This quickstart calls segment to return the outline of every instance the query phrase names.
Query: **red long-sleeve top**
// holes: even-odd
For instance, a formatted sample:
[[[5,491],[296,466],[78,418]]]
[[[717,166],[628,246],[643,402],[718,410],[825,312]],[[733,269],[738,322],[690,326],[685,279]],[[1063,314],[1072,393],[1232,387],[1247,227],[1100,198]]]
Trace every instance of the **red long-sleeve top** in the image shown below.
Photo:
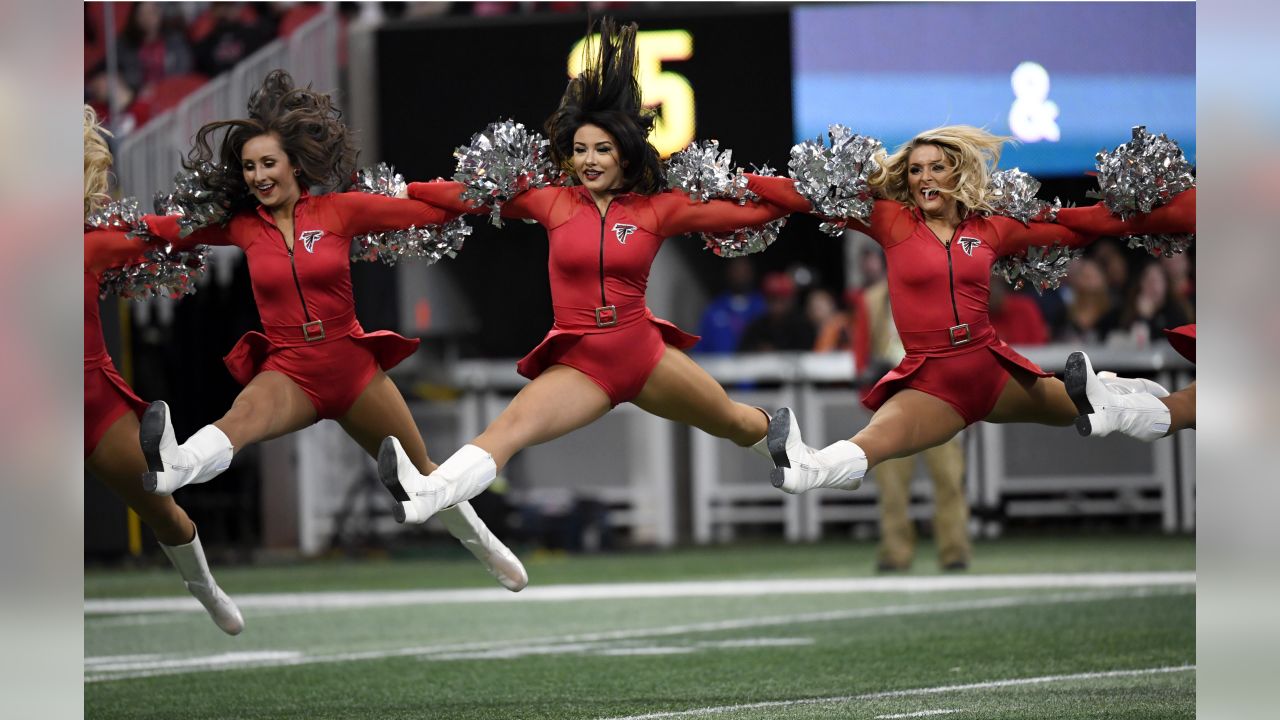
[[[86,228],[84,234],[84,294],[83,303],[84,331],[84,366],[86,370],[111,365],[111,359],[106,348],[99,312],[99,289],[102,272],[142,258],[147,247],[142,239],[127,237],[125,231],[93,229]]]
[[[726,232],[745,227],[759,225],[787,214],[791,211],[769,203],[749,203],[744,205],[722,200],[700,202],[679,191],[666,191],[650,195],[627,193],[616,196],[602,215],[585,186],[556,186],[526,190],[504,205],[502,217],[534,220],[548,229],[550,286],[556,327],[589,333],[599,331],[595,321],[595,309],[606,306],[618,307],[620,324],[628,321],[624,308],[643,310],[649,272],[656,255],[666,237],[694,232]],[[481,212],[460,200],[463,187],[460,183],[440,182],[409,184],[409,197],[458,212]]]
[[[920,211],[894,200],[876,200],[868,226],[861,229],[885,249],[893,319],[908,351],[928,353],[926,348],[936,346],[937,334],[962,323],[976,325],[989,322],[988,302],[992,267],[998,258],[1023,251],[1032,246],[1062,245],[1079,248],[1104,235],[1122,235],[1195,232],[1195,189],[1177,195],[1170,203],[1149,213],[1126,220],[1117,219],[1101,202],[1094,206],[1061,209],[1056,223],[1032,222],[1026,225],[1010,217],[971,215],[960,223],[947,245],[925,223]],[[794,189],[794,182],[787,178],[750,176],[752,190],[771,202],[797,212],[812,212],[812,205]]]
[[[224,226],[207,226],[181,239],[177,216],[150,216],[146,218],[154,234],[185,250],[196,245],[234,245],[245,251],[255,300],[264,327],[297,326],[319,319],[338,317],[355,310],[350,274],[350,238],[364,234],[446,222],[457,215],[416,201],[358,192],[336,193],[315,196],[303,191],[294,208],[294,247],[290,249],[269,211],[260,204],[255,210],[238,213]]]

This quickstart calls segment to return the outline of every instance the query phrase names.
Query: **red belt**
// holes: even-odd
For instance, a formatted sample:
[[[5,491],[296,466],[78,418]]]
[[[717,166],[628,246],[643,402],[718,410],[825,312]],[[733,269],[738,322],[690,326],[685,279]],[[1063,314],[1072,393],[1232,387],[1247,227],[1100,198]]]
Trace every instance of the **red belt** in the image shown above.
[[[994,330],[988,318],[979,321],[959,324],[946,329],[923,331],[900,331],[899,334],[905,350],[909,353],[929,353],[961,351],[971,345],[977,346],[994,337]]]
[[[281,347],[301,346],[338,339],[349,335],[359,328],[354,309],[333,317],[320,319],[300,324],[290,324],[280,325],[264,323],[263,327],[265,334],[274,345]]]
[[[553,306],[556,327],[564,329],[582,329],[595,330],[629,325],[644,319],[648,316],[646,302],[642,299],[621,305],[610,305],[593,308],[585,308],[561,306]]]

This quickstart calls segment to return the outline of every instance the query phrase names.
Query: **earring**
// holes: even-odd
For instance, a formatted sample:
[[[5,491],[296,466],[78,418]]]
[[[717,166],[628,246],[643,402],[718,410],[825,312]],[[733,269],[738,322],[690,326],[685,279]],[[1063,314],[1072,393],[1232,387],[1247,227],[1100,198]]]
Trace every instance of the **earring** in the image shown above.
[[[296,167],[293,172],[294,175],[296,176],[300,175],[300,169],[296,169]]]

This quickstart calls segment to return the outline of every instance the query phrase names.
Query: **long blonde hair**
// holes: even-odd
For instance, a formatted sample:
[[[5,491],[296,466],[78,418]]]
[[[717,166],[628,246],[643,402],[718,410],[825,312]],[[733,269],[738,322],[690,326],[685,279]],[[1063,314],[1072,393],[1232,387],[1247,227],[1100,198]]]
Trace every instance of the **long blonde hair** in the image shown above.
[[[112,157],[104,136],[112,135],[100,123],[93,109],[87,103],[84,107],[84,210],[86,218],[92,213],[111,199],[107,192],[109,188],[109,170],[112,164]]]
[[[919,145],[934,145],[942,152],[946,161],[956,171],[956,185],[948,192],[958,201],[961,218],[971,211],[992,212],[987,199],[987,188],[991,174],[998,162],[1003,145],[1011,137],[994,135],[981,128],[964,125],[950,125],[924,131],[902,145],[891,155],[882,150],[875,158],[880,168],[869,176],[868,183],[883,197],[901,202],[910,206],[915,204],[908,187],[909,155]]]

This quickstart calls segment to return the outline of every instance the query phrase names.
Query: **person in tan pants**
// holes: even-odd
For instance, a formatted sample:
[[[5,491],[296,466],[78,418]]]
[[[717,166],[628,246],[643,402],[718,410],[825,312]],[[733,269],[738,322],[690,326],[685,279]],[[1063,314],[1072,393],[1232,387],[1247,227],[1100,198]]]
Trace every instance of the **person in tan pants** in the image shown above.
[[[946,570],[962,570],[968,567],[972,553],[968,530],[969,510],[963,487],[965,458],[962,440],[958,436],[945,443],[912,456],[882,461],[872,472],[878,491],[881,536],[876,567],[882,571],[909,569],[914,557],[916,533],[908,512],[911,500],[910,485],[917,459],[922,457],[933,481],[934,518],[933,533],[938,549],[938,562]],[[901,361],[905,353],[892,319],[884,264],[878,247],[865,245],[859,260],[865,284],[863,290],[850,293],[850,342],[858,368],[863,368],[858,384],[869,388],[889,369]]]

